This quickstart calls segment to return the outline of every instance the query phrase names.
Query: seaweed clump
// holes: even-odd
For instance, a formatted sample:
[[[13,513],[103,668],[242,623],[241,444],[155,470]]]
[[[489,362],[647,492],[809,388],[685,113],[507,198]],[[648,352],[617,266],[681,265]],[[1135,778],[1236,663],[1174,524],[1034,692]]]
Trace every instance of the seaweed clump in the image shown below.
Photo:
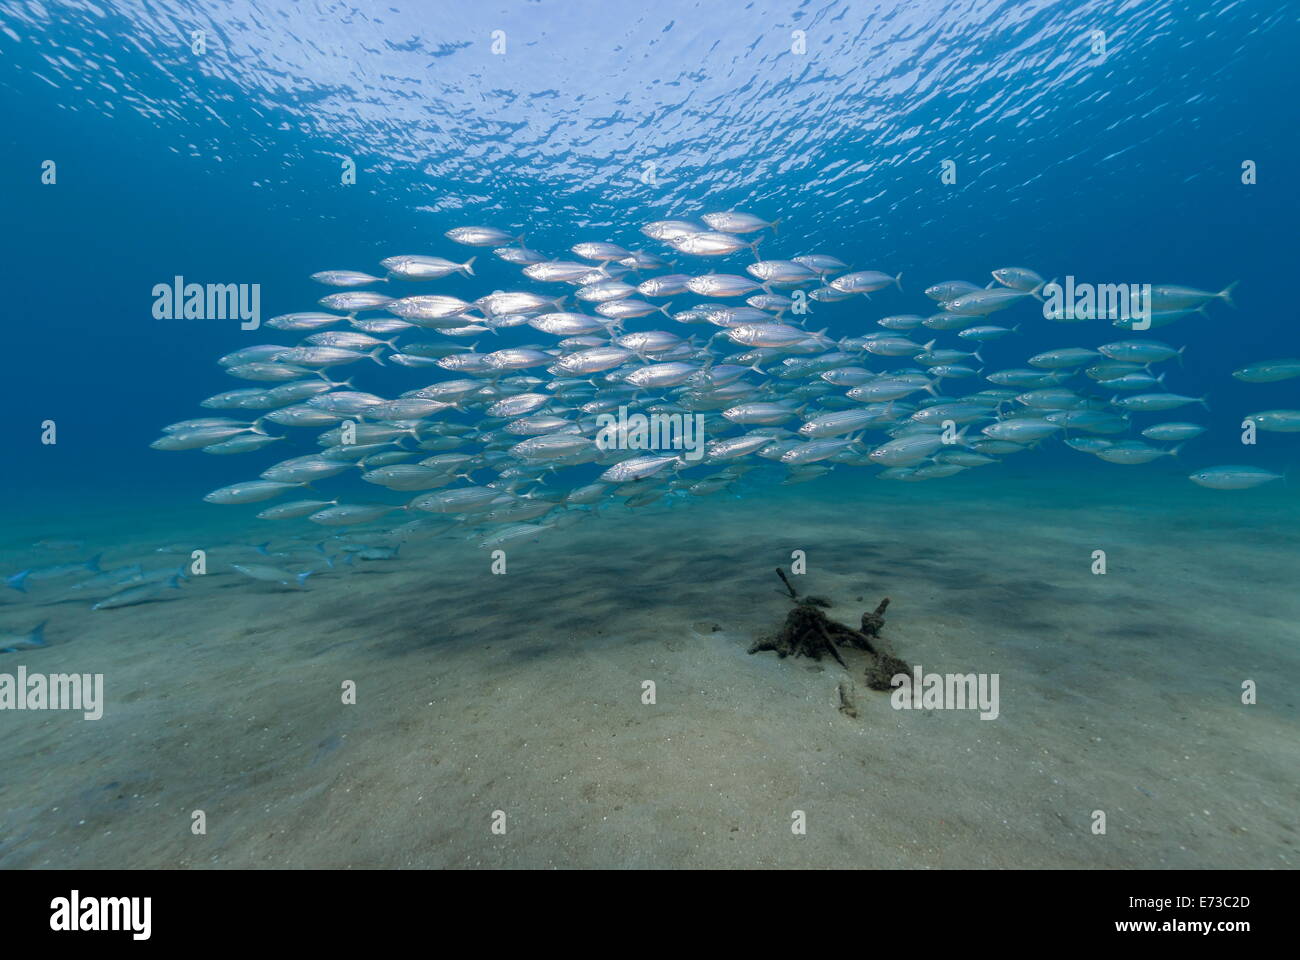
[[[749,650],[750,654],[772,650],[782,658],[789,656],[806,656],[819,661],[824,654],[830,654],[842,667],[848,668],[839,648],[844,645],[867,654],[866,681],[871,690],[892,690],[891,678],[899,673],[911,673],[911,667],[896,656],[880,634],[885,622],[884,614],[890,602],[890,598],[884,598],[873,611],[864,611],[858,630],[829,618],[822,610],[832,605],[828,599],[815,596],[800,596],[781,569],[777,567],[776,571],[788,592],[788,597],[794,604],[778,633],[759,637]]]

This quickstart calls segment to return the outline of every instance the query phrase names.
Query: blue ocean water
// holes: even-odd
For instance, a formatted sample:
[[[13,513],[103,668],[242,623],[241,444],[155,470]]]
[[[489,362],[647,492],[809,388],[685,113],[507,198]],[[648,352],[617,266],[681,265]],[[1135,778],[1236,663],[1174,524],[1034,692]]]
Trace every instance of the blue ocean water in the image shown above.
[[[903,277],[903,289],[818,309],[809,327],[841,336],[870,332],[880,314],[929,311],[920,289],[944,279],[988,280],[990,269],[1011,264],[1094,282],[1179,283],[1216,291],[1236,281],[1234,300],[1151,334],[1188,348],[1166,382],[1175,392],[1208,397],[1210,431],[1183,454],[1190,467],[1245,460],[1282,470],[1297,453],[1285,435],[1243,454],[1238,425],[1244,412],[1294,405],[1294,383],[1243,385],[1228,375],[1243,363],[1300,353],[1291,296],[1298,199],[1290,173],[1298,136],[1283,107],[1296,90],[1295,23],[1283,10],[1242,3],[833,3],[716,5],[669,2],[630,16],[601,3],[468,5],[379,4],[4,3],[1,34],[8,283],[8,507],[21,509],[54,493],[91,500],[201,493],[243,476],[235,458],[163,455],[147,448],[161,425],[198,414],[196,400],[232,385],[212,361],[243,344],[273,340],[229,321],[153,319],[153,286],[172,281],[261,284],[263,316],[311,308],[323,291],[307,275],[324,268],[370,269],[392,252],[458,253],[441,235],[452,226],[485,222],[525,234],[530,247],[558,255],[579,238],[657,249],[636,231],[646,221],[735,207],[782,219],[766,255],[817,251]],[[1021,335],[985,349],[992,367],[1018,366],[1039,349],[1104,342],[1104,325],[1046,324],[1028,303],[991,319],[1022,322]],[[481,254],[477,280],[446,279],[439,290],[460,295],[519,283],[517,269]],[[1077,467],[1084,456],[1054,444],[1033,453],[1034,469]],[[1109,471],[1111,484],[1133,469],[1177,473],[1182,466],[1168,461]],[[58,445],[39,444],[44,419],[58,423]],[[356,185],[341,184],[342,157],[356,160]],[[56,184],[41,183],[44,161],[56,162]],[[956,184],[940,182],[943,162],[955,162]],[[191,32],[204,31],[205,52],[192,52]],[[1245,161],[1257,168],[1257,183],[1242,184]]]
[[[0,233],[5,239],[5,495],[0,501],[0,576],[105,550],[105,563],[170,573],[197,542],[212,549],[211,572],[147,602],[100,613],[64,579],[25,594],[0,588],[0,641],[47,619],[49,648],[22,652],[32,663],[109,672],[110,718],[82,739],[31,724],[4,744],[0,865],[509,865],[1269,866],[1294,864],[1295,710],[1286,692],[1295,664],[1296,478],[1241,492],[1201,489],[1187,475],[1215,464],[1247,464],[1283,473],[1300,464],[1300,435],[1267,431],[1242,444],[1245,414],[1300,407],[1300,379],[1246,384],[1230,374],[1249,363],[1300,356],[1295,310],[1297,22],[1284,7],[1227,0],[1115,2],[595,2],[0,2]],[[253,519],[268,503],[217,507],[203,495],[317,448],[313,428],[261,452],[225,457],[149,448],[167,423],[240,412],[200,408],[200,399],[242,387],[215,360],[254,343],[296,344],[302,334],[154,314],[158,284],[257,284],[261,318],[318,309],[317,270],[369,270],[397,253],[476,259],[475,272],[401,290],[473,299],[494,290],[544,290],[484,248],[457,247],[444,233],[463,225],[493,225],[560,259],[579,241],[607,241],[673,258],[683,272],[742,272],[754,257],[691,258],[642,236],[641,225],[729,209],[781,221],[761,234],[764,258],[820,253],[901,279],[867,298],[814,304],[804,326],[837,339],[880,333],[879,317],[937,312],[924,288],[1013,266],[1094,284],[1174,284],[1232,294],[1145,336],[1185,349],[1158,367],[1170,391],[1206,401],[1132,422],[1198,421],[1209,431],[1147,465],[1109,464],[1051,439],[1001,462],[919,484],[890,483],[860,465],[792,486],[768,463],[716,498],[675,494],[642,513],[612,504],[542,541],[498,581],[472,533],[414,544],[393,564],[344,561],[350,531]],[[886,593],[895,599],[886,633],[908,662],[1006,675],[1006,723],[915,727],[859,685],[854,708],[837,673],[742,652],[787,612],[770,571],[800,550],[812,557],[808,592],[835,598],[834,617],[850,621]],[[1028,298],[984,321],[1019,329],[981,349],[983,372],[1021,367],[1037,352],[1131,338],[1105,321],[1054,323]],[[787,822],[756,827],[786,786],[840,819],[791,854]],[[331,371],[385,397],[461,374],[362,362]],[[488,802],[530,826],[525,845],[487,847],[466,829]],[[315,570],[309,590],[247,581],[230,569],[249,560]],[[650,722],[627,708],[628,677],[661,676],[666,709]],[[206,848],[168,818],[202,800],[225,818]],[[351,476],[321,482],[323,499],[407,501]],[[528,326],[478,336],[480,352],[549,340]],[[1087,813],[1123,809],[1113,844],[1093,843]],[[338,711],[339,678],[362,677],[366,709]],[[713,335],[653,314],[626,327]],[[1238,700],[1243,678],[1265,692],[1256,711]],[[920,329],[908,335],[966,350],[966,340]],[[414,838],[433,797],[443,826]],[[992,385],[971,378],[943,385],[956,396]],[[1090,569],[1095,548],[1111,552],[1110,573]]]

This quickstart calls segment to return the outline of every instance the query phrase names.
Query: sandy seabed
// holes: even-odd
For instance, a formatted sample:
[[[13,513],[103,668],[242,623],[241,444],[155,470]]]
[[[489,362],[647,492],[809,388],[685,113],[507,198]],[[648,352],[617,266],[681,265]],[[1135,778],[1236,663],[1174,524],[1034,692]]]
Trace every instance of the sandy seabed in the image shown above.
[[[489,551],[454,535],[405,546],[397,560],[364,562],[314,575],[302,591],[249,581],[228,570],[231,559],[270,562],[240,544],[332,535],[303,521],[271,528],[233,507],[192,539],[209,548],[210,571],[153,603],[96,612],[64,582],[4,593],[0,621],[10,634],[48,617],[48,648],[0,656],[0,671],[104,673],[106,707],[98,722],[67,712],[0,712],[0,867],[686,867],[1127,867],[1294,868],[1300,744],[1295,678],[1300,675],[1300,521],[1289,489],[1228,495],[1177,486],[1167,477],[1126,492],[1005,476],[924,485],[855,482],[750,488],[745,495],[629,511],[619,507],[533,542],[506,544],[507,574],[491,574]],[[884,595],[893,598],[884,632],[900,657],[931,672],[999,674],[1000,717],[983,721],[975,711],[894,710],[889,694],[866,689],[857,653],[838,663],[746,653],[755,636],[775,630],[790,608],[772,569],[805,550],[809,572],[795,583],[834,602],[827,615],[852,625]],[[141,560],[152,569],[185,559],[155,551],[181,538],[120,511],[87,529],[85,554],[106,548],[105,568]],[[6,571],[70,558],[31,549],[38,538],[70,533],[30,515],[7,526]],[[1107,575],[1091,573],[1095,549],[1107,551]],[[1258,704],[1242,705],[1242,682],[1258,685]],[[295,547],[284,564],[301,570],[310,554]],[[845,679],[858,716],[839,709]],[[206,815],[206,834],[190,830],[196,810]],[[343,703],[344,682],[356,683],[356,704]],[[656,703],[643,703],[643,682],[654,681]],[[806,834],[791,831],[795,810],[806,817]],[[1094,811],[1105,812],[1106,833],[1094,834]]]

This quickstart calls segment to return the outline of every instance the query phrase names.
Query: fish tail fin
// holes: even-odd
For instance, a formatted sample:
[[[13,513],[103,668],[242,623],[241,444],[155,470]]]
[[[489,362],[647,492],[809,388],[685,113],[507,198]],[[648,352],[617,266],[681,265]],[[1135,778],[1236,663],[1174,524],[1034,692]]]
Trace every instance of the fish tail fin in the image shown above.
[[[23,638],[26,643],[36,646],[44,647],[48,645],[44,635],[45,628],[49,621],[45,620],[37,625]]]
[[[383,346],[377,346],[366,355],[378,365],[384,365],[382,357]]]
[[[166,587],[174,589],[180,589],[180,580],[178,575],[173,575],[166,580]]]
[[[563,308],[563,305],[567,298],[567,295],[562,295],[551,301],[558,311]]]
[[[1197,400],[1205,410],[1209,411],[1210,408],[1207,402],[1207,397],[1202,397]]]
[[[1218,298],[1222,299],[1230,306],[1236,307],[1232,297],[1232,292],[1240,281],[1234,281],[1229,284],[1221,291],[1215,295]]]
[[[667,317],[671,318],[671,314],[669,311],[670,303],[665,303],[658,308],[659,312],[663,313]]]
[[[101,572],[100,562],[103,556],[103,552],[96,554],[86,561],[85,567],[92,572]]]
[[[460,270],[468,276],[476,276],[472,266],[477,257],[477,256],[469,258],[464,264],[460,265]]]
[[[778,228],[780,223],[783,218],[777,218],[768,225],[772,230],[774,236],[778,233]]]
[[[1018,333],[1021,327],[1021,323],[1016,323],[1011,329],[1011,333]]]
[[[1177,358],[1181,368],[1184,364],[1184,353],[1188,346],[1184,345],[1177,352]]]
[[[1041,302],[1046,302],[1045,298],[1042,295],[1042,290],[1046,287],[1056,283],[1056,277],[1051,280],[1034,287],[1030,292],[1030,295]]]
[[[305,587],[305,582],[312,574],[316,572],[315,570],[308,570],[297,574],[295,578],[299,587]]]
[[[262,425],[265,421],[265,417],[259,417],[250,424],[249,430],[254,433],[265,436],[268,435]]]
[[[1156,379],[1156,384],[1163,386],[1166,373],[1161,373]]]
[[[934,345],[937,341],[937,337],[936,339],[932,339],[923,345],[923,352],[927,353],[931,351]]]
[[[1180,443],[1171,448],[1167,452],[1174,457],[1178,457],[1181,450],[1187,441],[1182,442],[1184,443]]]
[[[977,348],[972,355],[981,365],[981,372],[984,364],[984,359]]]
[[[894,282],[900,291],[901,292],[903,288],[901,286],[901,280],[902,272],[894,277]]]
[[[265,555],[269,555],[268,547],[269,547],[271,541],[267,541],[263,543],[254,545],[255,552]]]
[[[758,247],[764,238],[760,237],[748,245],[755,259],[755,263],[760,261]]]

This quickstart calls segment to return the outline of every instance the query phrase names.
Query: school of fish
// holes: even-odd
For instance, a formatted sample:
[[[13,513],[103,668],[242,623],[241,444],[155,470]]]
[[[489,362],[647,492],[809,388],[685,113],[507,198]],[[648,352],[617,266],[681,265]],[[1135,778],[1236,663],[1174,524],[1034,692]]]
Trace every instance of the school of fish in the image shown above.
[[[876,331],[834,340],[808,322],[824,306],[903,286],[900,274],[856,268],[820,251],[769,260],[778,224],[747,213],[719,211],[695,221],[663,219],[640,228],[663,254],[585,239],[557,258],[532,250],[509,231],[471,225],[446,231],[449,242],[484,249],[522,270],[521,289],[490,292],[471,302],[420,286],[449,276],[475,277],[474,261],[401,254],[381,260],[379,273],[334,268],[311,275],[330,291],[313,310],[267,320],[289,342],[245,347],[217,361],[242,386],[202,400],[201,407],[221,413],[170,424],[153,448],[233,456],[275,449],[292,432],[313,431],[317,451],[280,460],[251,479],[208,492],[211,504],[261,504],[257,516],[269,520],[302,518],[328,529],[317,544],[300,537],[273,556],[264,545],[226,565],[246,578],[302,590],[309,576],[336,563],[391,559],[406,541],[460,534],[493,549],[581,520],[609,501],[637,508],[670,497],[701,497],[728,491],[760,465],[782,470],[786,484],[810,481],[841,467],[877,467],[881,479],[912,482],[941,479],[1025,452],[1053,438],[1114,465],[1136,465],[1173,455],[1207,428],[1195,422],[1147,416],[1205,404],[1205,399],[1169,392],[1163,367],[1183,351],[1146,336],[1042,351],[1018,366],[987,371],[980,346],[1016,336],[1022,324],[1038,320],[1024,308],[1043,299],[1044,278],[1024,266],[994,269],[990,284],[948,279],[925,288],[929,311],[879,317]],[[94,574],[75,586],[108,588],[96,610],[147,602],[185,581],[186,565],[147,572],[137,565],[105,571],[93,560],[14,573],[6,584],[23,592],[32,582]],[[426,385],[391,396],[359,391],[335,372],[357,364],[429,372]],[[1166,284],[1151,288],[1151,326],[1163,326],[1231,295]],[[1216,490],[1244,490],[1282,477],[1250,465],[1217,465],[1192,472],[1191,481]],[[328,498],[316,485],[348,473],[406,501]],[[1252,363],[1233,376],[1258,384],[1300,377],[1300,358]],[[1259,431],[1300,432],[1300,410],[1271,410],[1247,415]],[[538,343],[483,350],[500,330],[517,327],[535,330]],[[734,273],[681,269],[669,256],[694,265],[733,256],[748,261]],[[635,413],[672,427],[651,450]],[[1017,308],[1026,315],[1011,326],[990,323],[993,314]],[[0,651],[41,644],[40,627]],[[696,448],[685,450],[687,424],[700,424]]]

